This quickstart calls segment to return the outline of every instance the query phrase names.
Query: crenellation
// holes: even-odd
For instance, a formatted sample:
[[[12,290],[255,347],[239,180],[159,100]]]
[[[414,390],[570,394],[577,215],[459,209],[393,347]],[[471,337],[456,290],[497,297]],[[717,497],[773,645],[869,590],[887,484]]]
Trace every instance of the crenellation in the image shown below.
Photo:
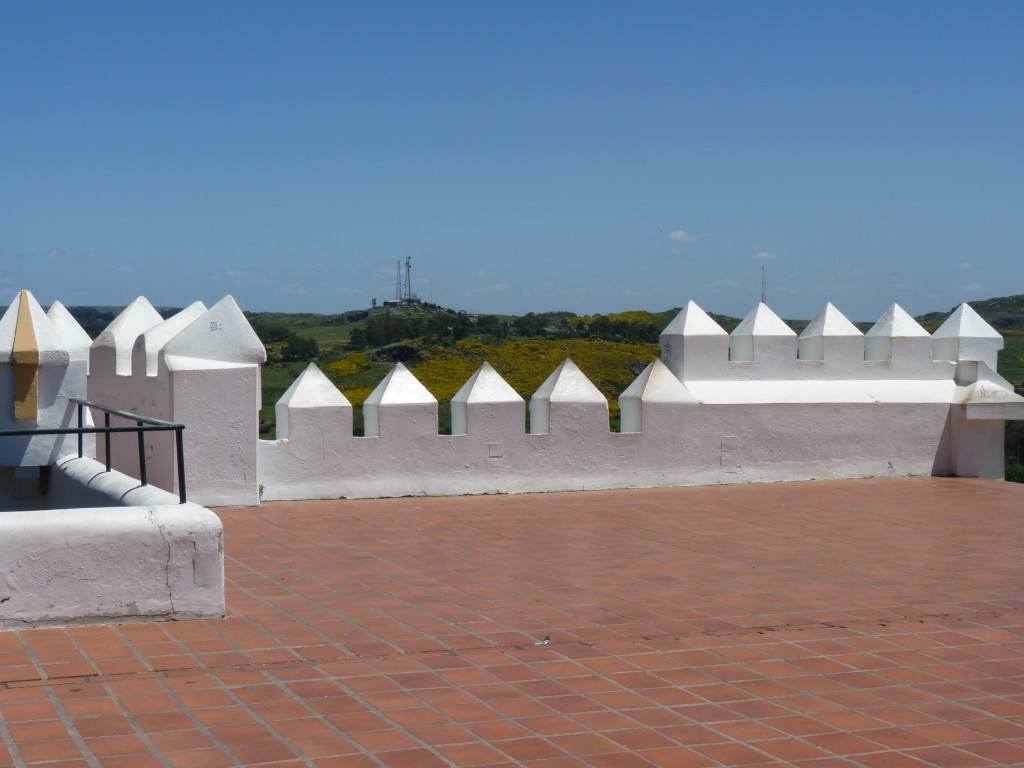
[[[46,314],[59,335],[68,351],[70,363],[80,362],[84,364],[84,370],[87,375],[90,351],[92,340],[74,317],[61,302],[55,301],[50,307]]]
[[[609,432],[609,409],[607,400],[572,360],[567,357],[541,385],[530,400],[530,435],[551,434],[579,434],[592,433],[601,434]]]
[[[802,361],[819,361],[825,363],[831,369],[828,376],[833,377],[858,373],[864,368],[865,348],[864,334],[838,310],[830,302],[823,308],[798,337],[798,358]]]
[[[94,340],[91,349],[90,370],[102,374],[108,373],[127,377],[133,375],[132,355],[135,342],[139,335],[163,322],[163,318],[145,297],[140,296],[128,305]]]
[[[724,375],[729,358],[729,335],[718,323],[691,300],[661,333],[659,338],[663,363],[681,380],[693,380],[716,379]]]
[[[167,343],[208,309],[201,301],[197,301],[167,319],[138,335],[133,345],[132,371],[144,371],[147,376],[154,377],[158,375],[159,369],[160,355]]]
[[[619,397],[620,419],[620,433],[632,433],[653,432],[672,424],[670,415],[678,412],[679,406],[698,405],[698,401],[683,382],[679,380],[661,360],[654,360],[644,370]]]
[[[368,437],[387,437],[391,439],[404,439],[438,434],[438,401],[401,362],[397,364],[365,400],[363,405],[364,435]]]
[[[526,405],[524,400],[486,360],[451,399],[451,423],[453,435],[464,435],[468,434],[494,436],[503,438],[525,433],[525,423]]]
[[[903,366],[918,369],[923,366],[932,367],[932,344],[930,335],[919,323],[897,304],[893,303],[865,335],[865,361],[899,361]]]
[[[932,335],[932,349],[934,359],[948,361],[980,361],[986,363],[993,370],[997,368],[998,353],[1004,346],[1003,337],[983,319],[977,313],[969,304],[963,302]]]
[[[760,302],[731,333],[729,339],[729,358],[732,363],[751,363],[755,365],[731,366],[732,371],[743,371],[747,378],[770,378],[791,376],[797,360],[798,342],[796,333],[764,303]]]
[[[352,437],[353,409],[348,399],[322,372],[314,363],[309,363],[307,367],[285,392],[275,406],[276,426],[276,439],[281,440],[299,440],[312,433],[321,441],[333,436],[342,437]]]

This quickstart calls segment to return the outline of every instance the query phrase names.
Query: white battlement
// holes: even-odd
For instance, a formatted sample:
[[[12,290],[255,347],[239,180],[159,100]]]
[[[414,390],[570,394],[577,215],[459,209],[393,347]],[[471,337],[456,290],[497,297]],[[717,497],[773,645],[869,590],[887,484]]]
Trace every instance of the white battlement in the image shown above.
[[[353,406],[312,363],[276,403],[277,439],[258,440],[259,370],[267,354],[232,298],[227,297],[209,310],[197,303],[172,318],[154,322],[155,310],[140,297],[92,344],[87,396],[109,405],[184,424],[186,471],[190,496],[205,504],[254,504],[266,499],[514,492],[921,474],[1003,475],[1002,430],[1004,420],[1024,418],[1024,401],[994,370],[1001,337],[964,304],[932,337],[895,303],[865,335],[829,303],[799,336],[762,302],[729,334],[693,301],[661,333],[662,359],[653,361],[619,397],[620,431],[609,430],[609,401],[571,360],[561,362],[527,402],[485,362],[451,400],[452,435],[438,434],[438,401],[403,364],[397,365],[363,403],[363,435],[353,435]],[[151,482],[175,490],[173,441],[157,433],[146,440]],[[138,454],[132,438],[115,442],[114,465],[132,475]],[[59,307],[54,312],[63,337],[74,335]],[[80,337],[67,364],[82,354]]]

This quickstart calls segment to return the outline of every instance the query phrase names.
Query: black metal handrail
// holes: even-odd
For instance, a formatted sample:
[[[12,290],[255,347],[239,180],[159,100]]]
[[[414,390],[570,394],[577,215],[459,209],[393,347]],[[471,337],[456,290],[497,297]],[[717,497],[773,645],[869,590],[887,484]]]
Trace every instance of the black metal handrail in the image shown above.
[[[78,434],[78,456],[83,458],[83,435],[88,434],[105,434],[106,471],[111,472],[111,455],[110,434],[133,432],[138,434],[138,448],[141,485],[148,485],[144,438],[143,432],[160,431],[175,431],[175,437],[179,495],[180,503],[186,503],[186,490],[183,454],[183,424],[164,421],[113,408],[79,398],[69,398],[69,402],[74,403],[77,407],[78,427],[0,430],[0,436],[21,436]],[[84,411],[86,407],[104,412],[104,427],[84,426]],[[110,426],[111,415],[137,422],[134,426]]]

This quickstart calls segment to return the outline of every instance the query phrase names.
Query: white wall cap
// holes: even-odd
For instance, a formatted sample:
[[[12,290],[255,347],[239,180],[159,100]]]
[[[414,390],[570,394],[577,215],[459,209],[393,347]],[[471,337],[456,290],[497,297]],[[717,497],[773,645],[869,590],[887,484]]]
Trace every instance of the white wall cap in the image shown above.
[[[1000,341],[999,348],[1002,348],[1002,336],[990,325],[967,303],[962,303],[932,335],[932,339],[953,338],[987,338]]]
[[[466,383],[452,398],[451,403],[504,403],[508,402],[525,403],[524,399],[513,389],[489,363],[485,361],[470,378]]]
[[[135,346],[139,348],[138,354],[145,354],[145,369],[146,375],[153,376],[157,375],[159,368],[159,354],[165,345],[182,330],[208,309],[201,301],[196,301],[166,320],[144,332],[135,340]]]
[[[917,321],[898,305],[894,302],[865,335],[866,337],[887,336],[895,338],[928,337],[929,333]]]
[[[956,387],[951,379],[916,380],[826,380],[688,381],[689,391],[704,405],[738,404],[883,403],[953,403]]]
[[[262,364],[266,362],[266,351],[262,343],[233,298],[229,294],[195,319],[164,345],[164,354],[237,363]]]
[[[424,404],[437,403],[436,399],[401,362],[396,365],[366,399],[363,405],[378,406]]]
[[[698,402],[687,387],[683,384],[659,358],[648,365],[620,396],[620,400],[631,398],[638,398],[644,402],[679,403],[694,404]]]
[[[47,315],[57,330],[69,352],[71,359],[88,361],[92,339],[64,305],[58,301],[54,301],[47,312]]]
[[[663,331],[661,335],[711,336],[728,336],[727,332],[709,315],[694,302],[690,300],[687,305],[677,315]]]
[[[257,367],[255,363],[241,363],[192,357],[185,355],[170,355],[164,354],[163,359],[168,371],[209,370],[242,369]]]
[[[310,363],[289,387],[278,401],[278,405],[284,405],[291,409],[302,408],[314,408],[333,407],[352,408],[351,404],[345,396],[314,363]]]
[[[734,337],[743,336],[769,336],[796,337],[796,333],[763,302],[759,302],[757,306],[746,316],[730,335]]]
[[[115,374],[120,375],[132,375],[132,353],[135,341],[138,336],[164,320],[145,298],[140,296],[128,305],[99,335],[92,343],[92,349],[106,348],[113,350],[115,359]]]
[[[542,384],[533,395],[534,399],[555,402],[580,403],[604,403],[607,407],[607,399],[585,375],[571,359],[566,358]]]
[[[27,302],[37,349],[39,366],[68,366],[70,359],[70,354],[65,341],[61,336],[56,327],[30,292],[23,290],[17,296],[0,319],[0,364],[12,364],[15,338],[22,300]]]
[[[799,336],[800,339],[822,336],[849,336],[858,337],[863,336],[862,332],[835,307],[828,302],[815,318],[807,326]]]

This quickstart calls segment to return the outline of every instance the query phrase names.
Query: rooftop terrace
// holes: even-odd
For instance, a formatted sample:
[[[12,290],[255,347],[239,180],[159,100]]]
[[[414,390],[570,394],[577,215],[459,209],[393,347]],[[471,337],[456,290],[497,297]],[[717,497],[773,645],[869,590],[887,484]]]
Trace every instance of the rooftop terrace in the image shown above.
[[[1024,764],[1024,486],[981,479],[913,478],[480,497],[288,502],[218,510],[227,530],[227,619],[0,632],[0,764],[80,766],[233,766],[571,766],[986,766]]]

